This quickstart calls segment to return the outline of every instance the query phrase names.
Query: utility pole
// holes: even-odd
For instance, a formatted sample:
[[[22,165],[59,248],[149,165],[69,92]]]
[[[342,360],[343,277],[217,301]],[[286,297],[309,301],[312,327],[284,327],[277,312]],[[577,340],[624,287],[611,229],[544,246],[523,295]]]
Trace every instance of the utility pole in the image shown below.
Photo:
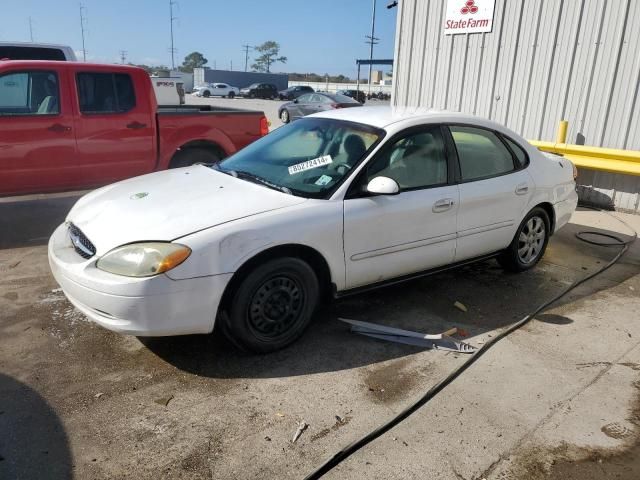
[[[371,31],[371,35],[364,36],[369,40],[364,41],[370,45],[370,52],[369,75],[368,82],[369,86],[368,89],[369,95],[371,92],[371,85],[372,67],[371,63],[373,59],[373,46],[378,43],[379,38],[375,37],[375,24],[376,4],[376,0],[372,0],[373,6],[372,20]]]
[[[170,27],[171,45],[170,49],[172,70],[175,70],[175,56],[176,50],[174,46],[174,34],[173,29],[174,21],[178,18],[173,16],[173,7],[177,2],[174,0],[169,0],[170,12]]]
[[[122,65],[123,64],[125,64],[127,53],[128,52],[124,50],[120,50],[120,56]]]
[[[230,60],[230,70],[233,71],[233,62],[234,61]]]
[[[248,68],[249,49],[253,48],[252,46],[248,45],[244,44],[246,45],[242,45],[243,49],[245,52],[245,70],[243,71],[247,72]]]
[[[31,16],[28,17],[30,36],[30,40],[32,44],[34,41],[33,33],[32,20]]]
[[[81,2],[80,4],[79,10],[80,12],[80,21],[82,40],[82,45],[83,61],[86,62],[86,57],[85,38],[86,10],[86,6],[85,8]]]

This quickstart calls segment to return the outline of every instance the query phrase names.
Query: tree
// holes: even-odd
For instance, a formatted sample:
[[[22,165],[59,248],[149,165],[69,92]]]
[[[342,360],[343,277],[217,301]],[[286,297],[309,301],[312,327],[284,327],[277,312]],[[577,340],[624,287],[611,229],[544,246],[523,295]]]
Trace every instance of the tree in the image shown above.
[[[255,47],[255,50],[263,54],[255,58],[255,63],[251,66],[252,70],[259,72],[265,72],[269,74],[271,65],[276,62],[285,63],[287,62],[287,57],[283,56],[278,57],[280,49],[280,45],[274,41],[266,41],[261,45]]]
[[[204,67],[209,61],[204,57],[202,53],[196,51],[187,55],[184,60],[182,65],[179,68],[180,71],[187,73],[193,73],[194,68]]]

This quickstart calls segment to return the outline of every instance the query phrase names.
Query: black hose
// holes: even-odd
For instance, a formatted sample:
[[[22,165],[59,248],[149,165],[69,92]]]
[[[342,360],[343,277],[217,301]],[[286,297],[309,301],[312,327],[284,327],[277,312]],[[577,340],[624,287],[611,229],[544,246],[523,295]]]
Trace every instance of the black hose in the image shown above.
[[[617,236],[595,231],[581,231],[575,234],[576,238],[587,243],[600,246],[621,246],[622,248],[614,258],[602,267],[570,285],[557,295],[540,306],[522,319],[508,327],[490,340],[480,348],[461,365],[442,380],[432,387],[421,397],[385,423],[369,433],[340,450],[315,470],[304,478],[304,480],[312,480],[319,479],[348,457],[401,422],[427,403],[477,361],[492,347],[501,340],[531,321],[534,317],[577,287],[605,271],[613,265],[625,254],[629,247],[637,238],[637,232],[629,225],[618,217],[610,215],[634,232],[632,238],[626,241]],[[616,243],[606,242],[600,242],[583,238],[586,235],[599,236],[615,240]]]

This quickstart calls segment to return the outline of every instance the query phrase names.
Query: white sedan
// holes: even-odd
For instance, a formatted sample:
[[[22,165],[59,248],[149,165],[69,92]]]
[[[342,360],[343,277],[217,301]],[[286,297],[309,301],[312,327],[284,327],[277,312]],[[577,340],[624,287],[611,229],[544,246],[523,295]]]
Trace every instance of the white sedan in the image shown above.
[[[142,336],[210,333],[217,321],[237,344],[259,353],[284,347],[301,335],[323,297],[343,295],[412,278],[493,256],[509,271],[523,271],[533,267],[543,255],[550,236],[567,223],[577,204],[574,167],[567,159],[547,157],[514,132],[491,121],[455,113],[429,111],[404,113],[379,106],[320,113],[279,128],[215,166],[201,165],[144,175],[99,189],[80,199],[49,240],[49,258],[52,272],[70,301],[91,319],[110,330]]]
[[[202,86],[195,87],[192,93],[192,95],[200,97],[206,97],[219,96],[225,98],[233,98],[239,94],[239,88],[231,86],[225,83],[210,83]]]

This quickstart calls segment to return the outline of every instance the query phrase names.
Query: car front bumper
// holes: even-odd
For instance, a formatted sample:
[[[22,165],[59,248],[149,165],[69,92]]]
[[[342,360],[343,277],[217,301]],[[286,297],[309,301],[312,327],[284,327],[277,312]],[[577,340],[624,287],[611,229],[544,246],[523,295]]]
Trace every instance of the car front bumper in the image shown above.
[[[91,320],[109,330],[139,336],[164,336],[206,333],[212,332],[221,298],[232,274],[217,275],[183,280],[173,280],[165,275],[141,278],[126,277],[105,272],[96,268],[96,258],[85,260],[75,252],[68,237],[66,224],[62,224],[56,230],[49,241],[48,250],[50,268],[56,280],[71,303]]]

